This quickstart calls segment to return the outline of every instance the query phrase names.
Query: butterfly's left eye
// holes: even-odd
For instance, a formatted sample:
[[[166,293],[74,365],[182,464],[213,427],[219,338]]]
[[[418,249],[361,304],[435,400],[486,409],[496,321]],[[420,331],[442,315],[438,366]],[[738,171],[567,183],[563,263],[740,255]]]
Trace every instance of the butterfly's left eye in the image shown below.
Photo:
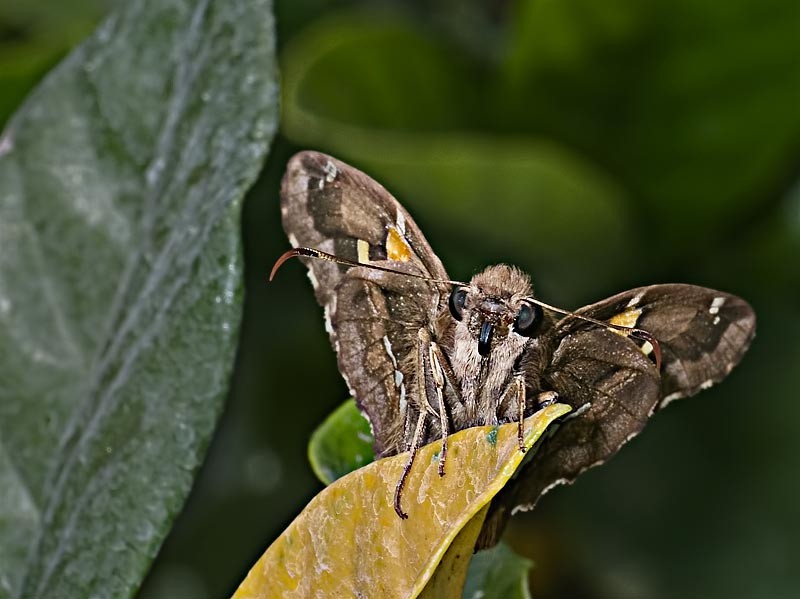
[[[514,325],[514,331],[523,336],[531,336],[535,333],[542,321],[542,308],[536,304],[523,303],[517,315]]]
[[[452,292],[449,299],[449,307],[452,317],[460,322],[463,316],[463,310],[465,306],[467,294],[467,290],[462,287],[455,287]]]

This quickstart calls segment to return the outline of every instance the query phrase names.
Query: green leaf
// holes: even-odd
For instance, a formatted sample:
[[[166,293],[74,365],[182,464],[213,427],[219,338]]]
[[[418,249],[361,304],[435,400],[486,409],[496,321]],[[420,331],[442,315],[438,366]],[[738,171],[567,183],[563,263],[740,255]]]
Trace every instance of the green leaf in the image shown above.
[[[461,592],[466,571],[465,566],[486,515],[488,504],[513,475],[526,454],[520,451],[517,424],[512,423],[498,427],[484,426],[461,430],[449,437],[446,476],[440,477],[435,462],[442,445],[436,441],[420,449],[404,489],[403,506],[409,517],[401,520],[394,511],[394,490],[409,456],[402,454],[379,460],[341,478],[321,491],[256,562],[234,594],[234,599],[255,599],[320,596],[327,597],[381,596],[412,597],[451,597],[442,590]],[[528,450],[540,439],[550,425],[571,410],[567,404],[553,404],[524,420],[524,444]],[[487,437],[496,428],[497,434],[493,443]]]
[[[531,561],[518,555],[502,542],[491,549],[478,552],[472,559],[468,572],[463,594],[463,599],[530,599],[531,595],[528,587],[528,574],[532,565]]]
[[[329,415],[326,419],[313,433],[308,447],[308,457],[314,472],[321,482],[326,485],[374,460],[373,441],[369,423],[359,411],[354,401],[350,398]]]
[[[276,127],[276,76],[271,8],[269,1],[235,0],[226,3],[136,0],[126,3],[56,69],[22,106],[0,139],[0,545],[0,597],[127,597],[135,592],[187,494],[222,407],[236,345],[241,308],[240,204],[259,171]]]

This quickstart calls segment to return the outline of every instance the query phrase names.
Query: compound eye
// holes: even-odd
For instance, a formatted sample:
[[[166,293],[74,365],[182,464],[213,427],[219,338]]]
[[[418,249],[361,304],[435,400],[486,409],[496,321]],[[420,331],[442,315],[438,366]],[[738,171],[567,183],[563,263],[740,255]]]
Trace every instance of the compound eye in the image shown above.
[[[535,333],[542,321],[542,309],[539,305],[524,303],[518,313],[514,325],[514,331],[523,336],[531,336]]]
[[[449,306],[450,312],[454,319],[460,321],[463,316],[463,311],[465,306],[467,294],[467,290],[462,287],[455,287],[451,293],[449,300]]]

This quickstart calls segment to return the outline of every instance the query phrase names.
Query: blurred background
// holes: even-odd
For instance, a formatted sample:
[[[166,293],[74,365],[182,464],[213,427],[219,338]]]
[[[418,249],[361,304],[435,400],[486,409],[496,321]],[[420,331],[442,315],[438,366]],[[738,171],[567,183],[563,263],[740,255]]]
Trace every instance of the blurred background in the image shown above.
[[[274,284],[266,285],[271,263],[288,245],[279,223],[278,182],[289,155],[307,147],[332,153],[380,180],[411,212],[453,277],[464,280],[487,264],[506,260],[532,273],[540,298],[571,309],[630,287],[661,282],[692,282],[738,294],[752,302],[759,319],[757,339],[743,362],[723,384],[663,411],[611,462],[548,494],[533,512],[513,519],[505,539],[519,552],[535,561],[530,583],[536,598],[797,597],[800,592],[800,239],[800,5],[794,0],[729,0],[725,2],[605,0],[457,0],[372,1],[275,0],[283,84],[283,122],[265,170],[246,202],[243,221],[247,297],[240,346],[226,412],[185,510],[165,544],[139,596],[213,598],[229,595],[255,560],[319,489],[304,454],[311,430],[348,395],[323,328],[322,315],[300,264],[288,264]],[[4,123],[31,87],[102,19],[112,4],[107,0],[0,0],[0,121]]]

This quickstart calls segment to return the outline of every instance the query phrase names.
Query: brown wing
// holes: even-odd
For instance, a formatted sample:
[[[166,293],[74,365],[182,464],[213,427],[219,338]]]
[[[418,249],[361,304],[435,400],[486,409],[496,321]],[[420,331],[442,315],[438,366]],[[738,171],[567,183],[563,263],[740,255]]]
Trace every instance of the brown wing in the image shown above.
[[[610,458],[629,440],[640,432],[655,409],[675,399],[693,394],[723,379],[739,361],[749,346],[755,331],[755,314],[742,298],[713,290],[689,285],[656,285],[630,290],[576,311],[596,319],[644,329],[658,339],[662,355],[661,373],[657,372],[653,363],[633,341],[611,331],[572,317],[561,319],[553,333],[560,342],[544,378],[574,410],[571,415],[520,473],[517,484],[507,487],[495,500],[480,539],[481,547],[495,544],[513,507],[530,510],[541,495],[556,485],[572,482],[581,472]]]
[[[660,344],[662,355],[660,408],[675,399],[692,395],[721,381],[741,359],[755,335],[755,315],[749,304],[737,296],[703,287],[680,284],[664,284],[633,289],[585,307],[578,311],[599,320],[614,321],[643,329],[653,334]],[[575,327],[574,319],[564,319],[562,328]]]
[[[358,404],[371,422],[378,456],[400,452],[405,411],[406,383],[419,328],[434,320],[446,300],[446,287],[420,280],[363,268],[351,268],[319,260],[305,260],[317,299],[325,310],[326,326],[337,354],[339,368]],[[282,213],[284,228],[292,245],[312,247],[352,261],[377,264],[438,279],[448,279],[443,266],[406,210],[379,184],[363,173],[329,156],[315,152],[302,152],[290,159],[282,185]]]

